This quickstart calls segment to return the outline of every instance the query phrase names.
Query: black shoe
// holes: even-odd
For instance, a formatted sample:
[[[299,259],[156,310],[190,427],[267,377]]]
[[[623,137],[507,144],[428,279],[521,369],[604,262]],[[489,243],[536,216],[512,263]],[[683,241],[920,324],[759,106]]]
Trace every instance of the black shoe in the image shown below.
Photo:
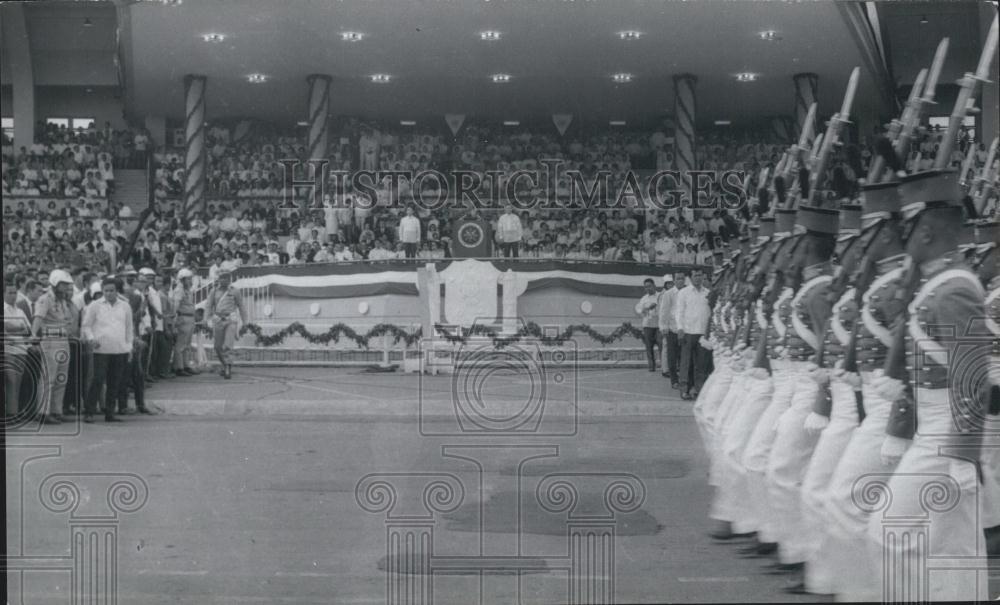
[[[63,415],[71,416],[77,414],[78,412],[77,408],[74,406],[68,406],[63,409]]]
[[[50,414],[48,415],[39,415],[38,420],[39,424],[52,424],[54,425],[61,424],[61,421],[57,419],[55,415]]]
[[[685,391],[686,392],[682,392],[680,396],[682,400],[687,400],[689,401],[693,399],[693,398],[690,393]]]
[[[138,412],[136,410],[129,408],[123,410],[119,410],[118,415],[134,415]]]
[[[777,543],[767,543],[755,542],[754,544],[741,548],[736,551],[741,558],[760,558],[770,556],[776,553],[778,549]]]
[[[140,414],[149,415],[156,415],[157,413],[145,407],[143,407],[138,409],[138,413]]]
[[[1000,558],[1000,526],[989,527],[984,529],[987,557],[991,559]]]
[[[182,371],[185,376],[194,376],[200,374],[198,373],[201,373],[196,371],[191,368],[184,368]]]
[[[159,373],[161,374],[156,374],[154,377],[159,380],[168,379],[172,378],[175,376],[173,374],[163,373]]]
[[[93,415],[89,414],[86,414],[83,419],[83,423],[91,424],[95,422]]]
[[[224,374],[224,378],[228,380],[232,378],[232,373],[231,364],[225,367]]]
[[[106,416],[105,418],[105,422],[110,422],[119,423],[123,422],[123,420],[115,416]]]
[[[766,566],[763,571],[768,574],[777,575],[801,572],[804,568],[804,563],[793,563],[787,564],[778,562]]]
[[[679,385],[676,381],[672,381],[671,384],[671,388],[674,389],[679,389]]]
[[[50,417],[57,421],[57,423],[61,423],[67,421],[59,414],[50,414]]]

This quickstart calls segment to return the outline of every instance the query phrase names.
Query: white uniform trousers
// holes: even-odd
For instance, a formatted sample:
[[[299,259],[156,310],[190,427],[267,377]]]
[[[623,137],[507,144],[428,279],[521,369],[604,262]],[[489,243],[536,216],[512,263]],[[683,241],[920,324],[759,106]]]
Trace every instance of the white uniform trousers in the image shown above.
[[[727,497],[731,492],[723,490],[722,486],[730,484],[732,480],[727,476],[731,468],[723,463],[722,444],[722,439],[729,416],[733,410],[736,402],[744,396],[743,390],[746,379],[744,372],[734,373],[729,387],[717,411],[713,428],[714,437],[711,458],[711,476],[716,489],[709,515],[713,519],[724,521],[733,522],[739,517],[742,503],[734,502]]]
[[[1000,416],[987,414],[986,427],[981,458],[981,464],[983,479],[981,502],[982,515],[984,528],[1000,526]]]
[[[758,541],[763,542],[776,542],[776,524],[781,523],[781,519],[775,516],[770,503],[766,480],[766,472],[770,453],[777,431],[777,423],[780,416],[789,408],[794,388],[795,375],[791,372],[788,361],[780,360],[772,360],[772,394],[770,403],[761,415],[755,426],[744,451],[742,463],[747,476],[749,495],[748,505],[753,508],[754,515],[758,520]]]
[[[838,378],[831,378],[830,387],[832,399],[830,422],[822,431],[807,468],[802,487],[803,526],[807,534],[807,546],[810,550],[805,579],[807,590],[817,594],[833,594],[834,573],[827,536],[827,517],[825,509],[833,474],[859,423],[855,392],[851,385]]]
[[[975,602],[988,600],[985,543],[979,512],[979,485],[975,466],[972,462],[942,455],[940,448],[948,445],[955,430],[952,419],[949,389],[918,388],[914,392],[917,414],[917,433],[889,481],[883,488],[886,492],[880,506],[868,520],[868,533],[878,565],[876,572],[885,591],[881,597],[894,601],[952,601]],[[984,566],[981,570],[973,569],[977,564]]]
[[[742,462],[746,446],[761,416],[771,403],[773,392],[772,378],[764,372],[764,377],[745,375],[740,396],[733,406],[733,410],[721,436],[722,442],[722,464],[726,469],[724,473],[725,482],[718,486],[723,498],[732,503],[737,510],[733,531],[737,533],[747,533],[760,530],[761,519],[754,507],[748,505],[751,496],[747,474]]]
[[[733,376],[733,372],[721,354],[717,352],[714,356],[714,363],[715,369],[708,378],[699,394],[693,409],[694,416],[707,454],[711,457],[714,451],[714,424],[719,407],[728,392]],[[709,484],[717,485],[710,471]]]
[[[778,420],[777,432],[769,458],[766,476],[771,504],[775,514],[782,521],[777,532],[780,560],[784,563],[800,563],[806,561],[808,533],[802,517],[801,496],[802,481],[818,437],[805,432],[803,424],[810,412],[818,392],[818,384],[810,378],[806,370],[808,362],[792,362],[792,371],[795,375],[793,393],[790,406]]]
[[[875,601],[881,596],[874,571],[879,561],[872,560],[866,530],[871,508],[868,504],[874,494],[870,491],[862,491],[869,477],[886,482],[893,469],[882,464],[880,451],[886,436],[885,431],[892,403],[878,395],[871,387],[871,381],[882,373],[880,369],[874,373],[862,372],[862,393],[866,416],[863,422],[853,433],[830,480],[825,507],[826,516],[826,534],[823,547],[827,555],[833,578],[830,589],[840,599],[851,601]]]

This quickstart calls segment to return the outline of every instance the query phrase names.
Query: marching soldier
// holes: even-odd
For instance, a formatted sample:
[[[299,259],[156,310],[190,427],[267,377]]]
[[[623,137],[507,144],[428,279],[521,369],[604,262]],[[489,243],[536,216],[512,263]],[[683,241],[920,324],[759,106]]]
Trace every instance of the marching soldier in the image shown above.
[[[880,515],[869,518],[868,531],[883,562],[889,589],[922,599],[976,601],[986,599],[986,576],[973,570],[939,570],[932,574],[913,573],[927,556],[977,557],[984,551],[984,538],[979,518],[977,465],[982,435],[983,403],[969,368],[982,368],[988,361],[981,347],[967,347],[968,330],[975,320],[984,316],[984,290],[978,278],[966,264],[958,245],[964,219],[964,208],[955,171],[933,170],[906,176],[899,189],[905,203],[902,209],[910,268],[920,282],[909,308],[910,320],[901,326],[903,338],[893,340],[893,348],[903,347],[912,399],[901,399],[907,385],[891,371],[878,380],[876,387],[885,398],[893,402],[882,452],[885,458],[901,457],[887,487],[892,496],[886,516],[929,515],[927,528],[895,527],[889,541]],[[944,491],[949,507],[923,506],[924,491],[937,487]]]
[[[786,351],[795,382],[789,408],[778,418],[777,431],[768,462],[766,474],[771,508],[782,521],[778,528],[779,562],[773,569],[780,572],[801,572],[807,559],[811,527],[806,526],[801,507],[801,484],[818,435],[806,430],[804,423],[820,390],[811,373],[823,359],[819,354],[821,341],[832,311],[831,286],[833,271],[831,261],[839,228],[839,210],[803,205],[798,208],[797,224],[806,230],[796,251],[792,272],[802,281],[792,301],[791,325],[787,337]]]
[[[899,210],[898,180],[863,187],[862,233],[859,245],[864,258],[862,271],[854,285],[860,293],[860,310],[852,325],[853,346],[849,341],[846,356],[856,355],[856,368],[842,367],[839,379],[857,389],[860,380],[861,394],[857,401],[860,424],[852,433],[829,480],[824,509],[826,530],[822,540],[823,562],[815,561],[827,569],[825,592],[833,592],[848,600],[876,600],[877,594],[873,594],[874,570],[879,563],[868,558],[866,534],[867,511],[857,506],[856,482],[863,476],[892,469],[883,465],[880,452],[891,403],[873,390],[873,379],[881,374],[891,340],[891,324],[897,313],[896,293],[903,276],[904,251]]]
[[[232,283],[232,273],[227,270],[220,270],[217,283],[209,295],[206,307],[206,318],[208,318],[213,331],[215,353],[221,365],[220,374],[226,379],[231,379],[232,375],[231,367],[232,363],[231,353],[234,346],[237,330],[237,324],[232,315],[238,311],[242,321],[245,325],[248,320],[247,312],[240,292]]]
[[[977,245],[973,263],[979,277],[986,289],[985,307],[986,313],[984,335],[992,340],[989,379],[984,397],[987,408],[987,428],[992,440],[988,443],[984,443],[981,461],[983,480],[982,513],[987,555],[991,557],[1000,557],[1000,442],[1000,364],[1000,320],[1000,255],[997,244],[997,237],[1000,221],[994,219],[980,222],[977,226]]]

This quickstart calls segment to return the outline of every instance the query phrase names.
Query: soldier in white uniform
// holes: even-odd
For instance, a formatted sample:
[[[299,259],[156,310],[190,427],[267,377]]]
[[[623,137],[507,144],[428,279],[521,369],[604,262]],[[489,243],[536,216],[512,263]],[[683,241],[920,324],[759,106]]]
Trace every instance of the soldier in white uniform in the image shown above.
[[[978,277],[965,263],[957,247],[964,219],[961,191],[955,171],[933,170],[905,176],[900,186],[907,252],[912,262],[913,276],[919,279],[915,295],[908,308],[909,318],[894,340],[886,372],[875,387],[893,403],[882,452],[887,457],[902,456],[885,489],[888,498],[882,510],[869,518],[868,533],[881,563],[883,598],[973,602],[987,599],[986,574],[964,566],[928,572],[924,567],[929,559],[973,560],[984,555],[985,546],[978,499],[980,487],[978,468],[986,410],[974,379],[975,370],[987,367],[988,355],[980,343],[970,343],[969,330],[975,321],[984,317],[984,290]],[[907,384],[892,364],[901,351],[905,357],[911,399],[902,398]]]

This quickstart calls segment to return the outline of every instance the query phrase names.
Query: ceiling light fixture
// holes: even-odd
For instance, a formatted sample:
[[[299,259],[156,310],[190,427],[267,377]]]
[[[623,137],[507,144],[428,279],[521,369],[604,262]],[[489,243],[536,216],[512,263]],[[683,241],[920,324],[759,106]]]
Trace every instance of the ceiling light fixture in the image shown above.
[[[500,40],[502,34],[498,31],[492,30],[488,30],[486,31],[480,32],[480,39],[484,41],[495,41]]]
[[[925,25],[929,23],[929,21],[926,16],[927,15],[922,15],[921,18],[920,23],[921,25]]]
[[[626,125],[626,121],[622,120],[613,120],[609,121],[609,126],[624,126]]]
[[[309,123],[306,121],[298,121],[297,124],[297,126],[303,127],[304,126],[308,126]]]
[[[205,42],[214,43],[219,43],[223,42],[226,38],[225,34],[215,33],[209,33],[202,36],[202,37]]]
[[[757,80],[760,75],[755,73],[749,72],[743,72],[735,75],[736,80],[740,82],[752,82]]]
[[[401,120],[399,125],[406,126],[414,126],[416,125],[416,121],[410,120]]]
[[[83,27],[93,27],[93,23],[89,17],[85,17],[83,24]]]
[[[494,83],[506,83],[510,81],[511,77],[509,74],[499,73],[500,74],[495,74],[490,77]]]
[[[371,77],[371,81],[374,83],[386,83],[390,82],[391,78],[390,74],[373,74]]]
[[[782,39],[778,35],[776,31],[772,30],[767,30],[759,33],[759,37],[763,40],[768,41],[776,41]]]
[[[183,0],[159,0],[161,4],[165,5],[166,6],[180,6],[183,2]]]
[[[641,32],[633,30],[628,30],[617,33],[621,40],[636,40],[643,36]]]
[[[715,119],[714,124],[718,126],[727,126],[731,125],[731,121],[729,120],[716,120]]]
[[[341,33],[342,40],[349,42],[355,42],[360,41],[364,38],[364,34],[360,32],[348,31]]]
[[[505,120],[503,123],[504,126],[519,126],[520,122],[516,120]]]
[[[617,73],[612,76],[613,81],[617,83],[630,83],[633,79],[633,75],[629,73]]]
[[[252,73],[247,76],[247,81],[254,84],[258,84],[266,82],[269,78],[265,74],[257,73]]]

